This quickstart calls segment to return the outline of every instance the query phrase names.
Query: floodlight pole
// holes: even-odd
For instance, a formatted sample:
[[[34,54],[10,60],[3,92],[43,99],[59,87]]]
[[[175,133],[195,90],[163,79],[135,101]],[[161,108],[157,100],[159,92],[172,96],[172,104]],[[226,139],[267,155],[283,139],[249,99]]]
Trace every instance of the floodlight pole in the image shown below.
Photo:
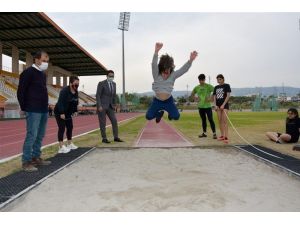
[[[129,12],[121,12],[120,14],[119,27],[118,29],[122,30],[122,68],[123,88],[123,92],[121,102],[121,107],[122,111],[126,111],[126,106],[125,89],[125,56],[124,39],[124,32],[125,30],[128,31],[129,24],[130,14]]]
[[[125,57],[124,42],[124,28],[122,31],[122,73],[123,85],[122,83],[123,87],[122,103],[122,109],[123,111],[126,110],[126,105],[125,90]]]

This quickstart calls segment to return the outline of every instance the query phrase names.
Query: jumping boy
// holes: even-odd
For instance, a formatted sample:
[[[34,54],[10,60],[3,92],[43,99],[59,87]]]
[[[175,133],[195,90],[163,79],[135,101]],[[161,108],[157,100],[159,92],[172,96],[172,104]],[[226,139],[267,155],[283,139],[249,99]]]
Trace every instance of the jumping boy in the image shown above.
[[[163,43],[156,43],[155,47],[155,51],[152,62],[152,73],[154,81],[152,84],[152,88],[155,93],[152,103],[146,114],[146,119],[149,120],[156,118],[156,122],[159,123],[164,113],[164,110],[168,112],[168,120],[178,120],[180,116],[179,112],[174,102],[174,100],[171,94],[176,79],[178,78],[188,71],[198,54],[196,51],[191,52],[189,60],[178,70],[174,71],[175,66],[173,58],[167,54],[161,56],[158,64],[157,65],[158,58],[158,54],[159,50],[163,47]]]

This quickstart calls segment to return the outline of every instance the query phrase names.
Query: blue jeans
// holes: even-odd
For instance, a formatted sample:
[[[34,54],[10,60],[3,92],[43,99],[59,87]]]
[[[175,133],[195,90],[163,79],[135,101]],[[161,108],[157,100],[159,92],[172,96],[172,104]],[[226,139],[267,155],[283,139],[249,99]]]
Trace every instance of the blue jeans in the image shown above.
[[[41,153],[41,148],[43,139],[45,135],[48,117],[48,113],[46,113],[26,112],[26,135],[23,147],[23,151],[22,160],[23,163],[32,161],[32,158],[36,158],[40,157]]]
[[[174,100],[172,96],[171,97],[164,101],[162,101],[154,97],[150,107],[147,112],[146,114],[146,118],[147,120],[151,120],[155,118],[160,116],[159,112],[160,110],[164,110],[168,112],[169,114],[169,119],[171,119],[178,120],[180,116],[179,112],[174,102]]]

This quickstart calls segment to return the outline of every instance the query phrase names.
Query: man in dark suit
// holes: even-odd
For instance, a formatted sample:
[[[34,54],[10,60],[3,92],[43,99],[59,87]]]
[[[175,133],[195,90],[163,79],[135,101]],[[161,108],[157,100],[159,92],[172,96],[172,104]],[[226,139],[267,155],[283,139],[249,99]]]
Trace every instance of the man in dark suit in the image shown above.
[[[113,82],[114,77],[114,73],[111,69],[107,73],[107,80],[102,81],[98,83],[97,91],[96,95],[97,105],[98,116],[100,127],[102,139],[103,144],[104,143],[109,143],[111,142],[107,139],[106,132],[106,114],[111,121],[113,133],[115,143],[116,142],[123,142],[118,136],[118,127],[117,120],[115,116],[116,100],[116,84],[117,83]]]

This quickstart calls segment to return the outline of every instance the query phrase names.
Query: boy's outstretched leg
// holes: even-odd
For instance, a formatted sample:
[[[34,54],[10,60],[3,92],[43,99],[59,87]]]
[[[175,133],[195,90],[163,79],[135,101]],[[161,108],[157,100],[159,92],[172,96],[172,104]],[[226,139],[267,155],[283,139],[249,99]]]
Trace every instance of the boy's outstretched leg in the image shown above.
[[[163,117],[164,112],[165,111],[161,110],[157,112],[156,115],[156,123],[159,123],[160,122],[162,117]]]
[[[158,123],[161,119],[163,115],[164,111],[163,112],[162,108],[160,104],[160,101],[158,100],[154,97],[152,102],[146,114],[146,118],[147,120],[151,120],[155,118],[156,118],[156,122]]]
[[[169,114],[168,117],[169,120],[178,120],[180,118],[180,114],[174,102],[174,100],[172,96],[166,101],[168,101],[166,106],[165,109]]]

